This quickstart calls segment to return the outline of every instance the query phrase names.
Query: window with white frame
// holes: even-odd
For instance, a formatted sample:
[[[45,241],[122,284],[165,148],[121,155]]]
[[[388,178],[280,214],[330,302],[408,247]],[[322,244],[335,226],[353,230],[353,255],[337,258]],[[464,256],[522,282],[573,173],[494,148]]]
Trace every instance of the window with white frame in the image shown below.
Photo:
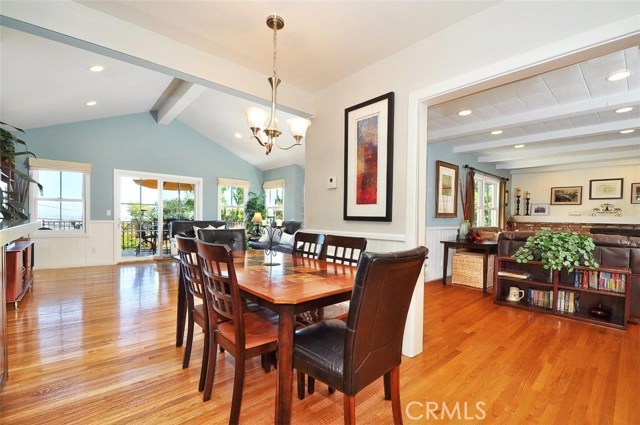
[[[31,176],[42,185],[42,194],[33,184],[31,192],[31,216],[41,223],[42,228],[60,231],[86,231],[88,207],[89,178],[91,170],[91,164],[29,158],[29,167]]]
[[[268,217],[273,217],[277,220],[284,220],[284,199],[285,179],[279,180],[267,181],[262,185],[265,192],[265,209],[266,207]]]
[[[227,222],[229,228],[244,228],[244,212],[246,199],[245,196],[248,192],[249,186],[249,182],[245,180],[230,179],[224,178],[218,178],[218,218]]]
[[[500,203],[499,204],[500,185],[499,181],[482,175],[476,175],[474,179],[475,226],[479,227],[483,227],[487,226],[494,227],[498,226],[499,213]]]

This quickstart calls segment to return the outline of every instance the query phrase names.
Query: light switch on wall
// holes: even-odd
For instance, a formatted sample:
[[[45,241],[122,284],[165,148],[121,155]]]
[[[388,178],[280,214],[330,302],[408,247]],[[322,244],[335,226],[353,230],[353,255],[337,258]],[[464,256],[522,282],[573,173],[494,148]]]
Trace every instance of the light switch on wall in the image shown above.
[[[337,188],[337,184],[336,177],[334,176],[329,176],[327,182],[327,188],[330,189],[335,189]]]
[[[106,216],[111,216],[111,210],[106,210]]]

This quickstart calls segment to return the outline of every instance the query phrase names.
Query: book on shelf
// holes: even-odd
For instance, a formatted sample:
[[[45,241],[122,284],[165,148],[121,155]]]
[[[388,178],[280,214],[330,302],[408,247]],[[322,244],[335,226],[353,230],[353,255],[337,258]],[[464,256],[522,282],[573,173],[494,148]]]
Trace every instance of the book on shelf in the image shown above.
[[[556,308],[558,312],[569,313],[574,313],[579,311],[579,294],[572,291],[558,290],[558,299],[557,303]]]
[[[529,305],[542,308],[551,309],[553,302],[553,291],[548,291],[540,290],[529,288],[527,291],[527,298]]]
[[[505,277],[515,279],[529,280],[531,277],[530,273],[521,273],[505,271],[498,271],[497,275],[500,277]]]
[[[626,279],[626,275],[621,273],[591,270],[576,270],[573,274],[573,279],[574,287],[579,287],[587,289],[601,290],[619,293],[625,293]]]

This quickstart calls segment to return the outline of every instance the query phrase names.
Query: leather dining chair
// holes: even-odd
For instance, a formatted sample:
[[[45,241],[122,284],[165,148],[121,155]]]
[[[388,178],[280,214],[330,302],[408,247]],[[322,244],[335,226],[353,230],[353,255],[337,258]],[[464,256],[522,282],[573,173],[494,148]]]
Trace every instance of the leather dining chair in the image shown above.
[[[198,324],[204,332],[204,346],[200,379],[198,390],[203,392],[206,375],[206,370],[208,359],[209,337],[208,315],[206,307],[205,295],[200,267],[197,260],[197,247],[195,238],[189,238],[180,236],[176,236],[176,244],[178,251],[183,284],[186,288],[185,292],[187,296],[187,336],[185,349],[183,359],[183,368],[187,368],[189,365],[192,348],[194,329],[194,324]],[[196,304],[195,299],[202,301]]]
[[[243,301],[241,297],[234,266],[232,250],[226,245],[209,243],[197,240],[198,253],[200,260],[204,285],[209,302],[207,302],[211,336],[209,340],[209,357],[203,397],[204,401],[210,400],[214,381],[216,364],[216,346],[219,345],[235,358],[235,368],[232,400],[229,424],[237,424],[239,420],[245,372],[245,360],[249,358],[275,352],[277,347],[278,320],[266,318],[259,314],[247,311],[242,307]],[[224,318],[228,320],[222,322],[217,318]]]
[[[310,233],[299,231],[295,233],[292,251],[292,256],[297,256],[311,258],[319,258],[322,252],[324,244],[325,236],[324,234]]]
[[[293,367],[300,373],[312,376],[343,393],[344,424],[355,424],[355,397],[360,391],[379,378],[384,376],[385,399],[391,398],[394,424],[402,424],[399,388],[399,370],[405,322],[416,283],[428,251],[424,246],[410,250],[392,253],[364,253],[361,258],[356,275],[347,322],[334,319],[321,322],[296,331],[294,339]]]

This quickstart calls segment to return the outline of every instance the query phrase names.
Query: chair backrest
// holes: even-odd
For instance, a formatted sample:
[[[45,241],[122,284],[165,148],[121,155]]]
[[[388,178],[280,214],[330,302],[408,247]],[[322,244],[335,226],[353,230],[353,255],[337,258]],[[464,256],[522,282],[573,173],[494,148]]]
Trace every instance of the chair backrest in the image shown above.
[[[197,247],[195,238],[189,238],[180,236],[176,236],[176,244],[180,261],[180,265],[182,272],[183,279],[190,294],[203,300],[205,300],[205,296],[200,266],[198,262]]]
[[[229,246],[234,251],[246,251],[246,233],[244,229],[199,229],[198,231],[197,238],[205,242],[216,244],[223,244]]]
[[[360,237],[351,237],[332,235],[326,235],[320,259],[341,264],[346,264],[356,266],[360,257],[365,250],[367,245],[367,239]]]
[[[234,266],[232,250],[227,246],[222,244],[212,244],[196,239],[198,254],[200,261],[204,285],[208,298],[209,317],[213,319],[213,323],[226,320],[232,321],[235,329],[236,346],[245,347],[243,311],[243,303],[241,298]]]
[[[353,395],[393,368],[400,365],[404,329],[410,303],[422,266],[428,252],[427,248],[421,246],[411,250],[392,253],[376,253],[366,252],[362,255],[357,271],[347,321],[347,333],[345,341],[344,376],[344,388],[346,394]]]
[[[323,248],[325,238],[325,234],[308,233],[299,231],[295,233],[292,251],[292,255],[311,258],[320,258]]]

